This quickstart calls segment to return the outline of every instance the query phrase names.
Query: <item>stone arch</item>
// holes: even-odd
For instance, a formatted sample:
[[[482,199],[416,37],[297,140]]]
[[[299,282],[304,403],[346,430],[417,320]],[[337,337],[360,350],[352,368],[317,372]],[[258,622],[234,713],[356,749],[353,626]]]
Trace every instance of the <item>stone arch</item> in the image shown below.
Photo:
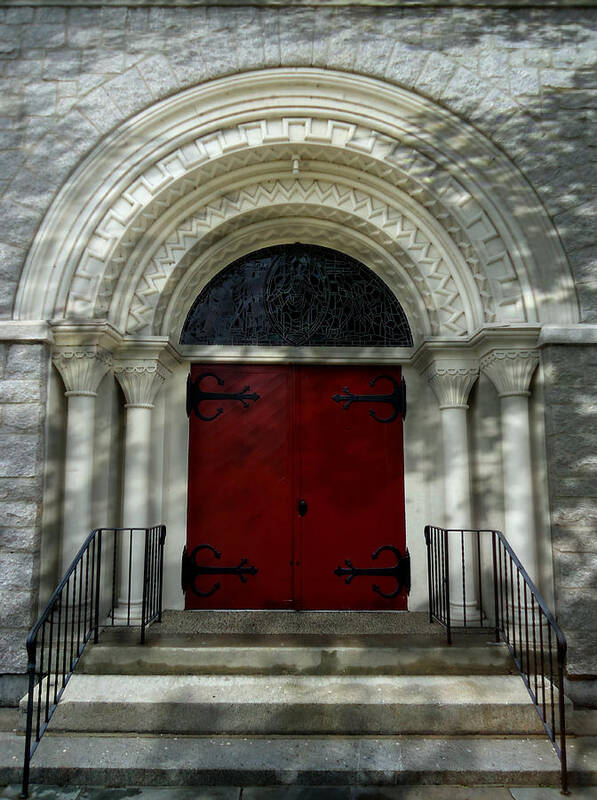
[[[556,234],[543,207],[511,162],[481,134],[444,110],[411,93],[370,78],[316,69],[272,69],[220,79],[191,89],[157,104],[120,127],[97,147],[63,187],[47,215],[27,259],[16,302],[16,318],[118,319],[125,328],[136,292],[117,290],[109,308],[106,303],[115,287],[133,283],[139,267],[136,249],[153,236],[163,242],[175,224],[169,210],[209,184],[214,193],[214,207],[237,189],[230,178],[266,172],[285,162],[289,171],[293,155],[318,164],[321,178],[333,184],[356,168],[370,184],[378,181],[391,193],[401,192],[413,218],[434,220],[437,235],[443,226],[441,256],[458,286],[457,297],[468,315],[465,330],[454,330],[440,322],[438,334],[451,337],[469,333],[486,322],[578,321],[578,313],[572,280]],[[454,292],[440,283],[433,291],[433,303]],[[363,201],[376,217],[371,187]],[[416,233],[410,249],[419,247]],[[425,279],[420,269],[415,281]]]

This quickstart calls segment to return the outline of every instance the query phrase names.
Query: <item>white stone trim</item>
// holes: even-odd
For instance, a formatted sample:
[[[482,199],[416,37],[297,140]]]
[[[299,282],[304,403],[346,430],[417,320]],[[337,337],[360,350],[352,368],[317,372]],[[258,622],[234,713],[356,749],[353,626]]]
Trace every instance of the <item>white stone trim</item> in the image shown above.
[[[289,131],[297,110],[303,118],[324,114],[350,130],[368,129],[376,134],[353,142],[348,150],[356,159],[369,158],[378,143],[387,149],[397,139],[413,161],[415,152],[427,160],[427,167],[416,167],[421,181],[433,186],[436,175],[452,175],[482,209],[477,224],[488,218],[504,244],[520,285],[525,319],[565,322],[576,322],[578,310],[567,265],[549,218],[509,160],[482,135],[450,113],[409,92],[374,79],[320,69],[269,69],[223,78],[186,91],[155,105],[107,136],[65,184],[41,226],[27,260],[17,298],[15,316],[21,319],[63,316],[68,295],[82,288],[72,281],[91,234],[114,208],[120,212],[132,203],[126,194],[133,180],[152,175],[158,183],[174,178],[179,163],[171,160],[167,172],[159,164],[171,157],[176,148],[208,135],[227,157],[243,153],[237,142],[222,141],[222,130],[243,124],[254,131],[258,119],[287,119]],[[151,195],[149,177],[142,179],[138,189]],[[544,265],[559,275],[551,284]],[[458,190],[448,189],[456,207],[459,202]],[[308,143],[309,148],[317,146],[318,132]],[[274,136],[268,144],[279,145]]]

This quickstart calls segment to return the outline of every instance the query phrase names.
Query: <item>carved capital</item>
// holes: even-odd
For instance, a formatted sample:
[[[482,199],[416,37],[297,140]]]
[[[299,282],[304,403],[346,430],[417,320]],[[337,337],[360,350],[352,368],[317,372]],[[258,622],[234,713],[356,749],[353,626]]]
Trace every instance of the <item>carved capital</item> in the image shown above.
[[[59,372],[65,385],[67,397],[76,395],[91,396],[96,396],[99,384],[112,365],[112,357],[110,352],[97,345],[82,346],[80,347],[74,346],[54,347],[52,355],[52,360]]]
[[[500,397],[504,397],[530,394],[529,389],[531,379],[539,361],[538,351],[529,349],[511,350],[500,350],[494,349],[484,355],[480,361],[481,370],[487,375],[494,385]]]
[[[117,362],[114,368],[114,373],[125,394],[126,407],[132,407],[153,408],[155,397],[170,372],[157,361],[147,360],[130,363]]]
[[[433,362],[425,372],[427,379],[437,398],[440,408],[468,408],[468,397],[471,389],[478,377],[479,371],[478,367],[470,365],[464,366],[458,366]]]
[[[127,407],[153,408],[154,401],[157,394],[172,370],[172,366],[179,360],[166,338],[150,338],[142,340],[125,340],[114,359],[114,373],[124,393]]]
[[[96,321],[80,323],[62,320],[51,323],[54,344],[52,350],[52,360],[64,382],[67,397],[76,395],[95,396],[101,381],[112,365],[112,351],[120,339],[120,333],[105,321]]]

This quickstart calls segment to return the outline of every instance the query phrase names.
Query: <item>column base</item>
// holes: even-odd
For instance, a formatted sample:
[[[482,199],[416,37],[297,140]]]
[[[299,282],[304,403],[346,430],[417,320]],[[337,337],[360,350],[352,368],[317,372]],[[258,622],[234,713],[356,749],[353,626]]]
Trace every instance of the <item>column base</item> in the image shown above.
[[[142,603],[140,600],[139,602],[123,603],[116,606],[113,610],[112,615],[112,619],[115,625],[140,625],[142,620]]]

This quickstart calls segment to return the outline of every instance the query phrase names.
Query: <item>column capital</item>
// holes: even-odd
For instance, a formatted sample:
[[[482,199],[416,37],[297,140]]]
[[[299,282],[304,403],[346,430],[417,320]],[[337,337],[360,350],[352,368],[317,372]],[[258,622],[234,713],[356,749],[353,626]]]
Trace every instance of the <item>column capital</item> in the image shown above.
[[[114,357],[114,373],[125,395],[126,407],[153,408],[155,397],[164,383],[171,373],[174,366],[180,359],[166,337],[153,337],[141,340],[126,339],[122,343]]]
[[[468,408],[468,399],[470,391],[479,374],[479,367],[474,363],[462,363],[446,361],[433,361],[425,371],[425,375],[438,401],[440,409],[449,408]]]
[[[62,378],[66,389],[65,396],[95,396],[101,381],[112,365],[112,351],[120,339],[119,333],[107,322],[90,322],[81,324],[63,321],[51,323],[53,339],[52,360]]]
[[[529,388],[532,377],[539,362],[539,353],[533,349],[512,349],[493,349],[483,355],[480,360],[480,366],[483,373],[487,375],[494,385],[500,397],[517,396],[530,396]]]
[[[112,365],[111,353],[98,346],[79,347],[73,346],[71,347],[53,348],[52,361],[62,378],[66,390],[64,396],[88,396],[95,397],[100,383]]]

